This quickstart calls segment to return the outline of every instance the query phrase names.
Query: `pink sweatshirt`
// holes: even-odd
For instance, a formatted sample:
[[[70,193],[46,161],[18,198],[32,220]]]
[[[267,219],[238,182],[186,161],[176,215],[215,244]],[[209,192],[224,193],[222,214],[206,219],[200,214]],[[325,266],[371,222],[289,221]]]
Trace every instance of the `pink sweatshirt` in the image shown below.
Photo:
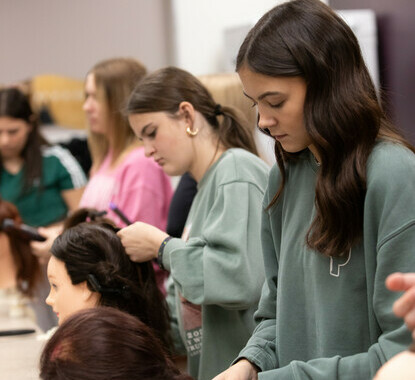
[[[109,208],[110,202],[114,203],[127,217],[131,222],[140,221],[153,225],[164,231],[166,229],[169,206],[173,192],[170,179],[152,159],[144,157],[144,147],[138,147],[130,152],[121,163],[114,169],[109,168],[112,156],[109,152],[100,167],[88,182],[80,202],[80,207],[95,208],[99,210],[107,210],[107,217],[111,218],[119,227],[125,227],[125,223]],[[167,274],[154,265],[158,284],[162,284]],[[164,284],[161,288],[164,293]]]

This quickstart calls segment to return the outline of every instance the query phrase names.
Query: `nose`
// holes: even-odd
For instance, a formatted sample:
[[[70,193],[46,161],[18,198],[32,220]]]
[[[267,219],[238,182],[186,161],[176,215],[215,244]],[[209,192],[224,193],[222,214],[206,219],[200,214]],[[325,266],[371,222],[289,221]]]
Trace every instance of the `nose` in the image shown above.
[[[264,130],[267,129],[269,130],[271,126],[272,127],[277,125],[277,121],[274,116],[269,114],[263,109],[261,110],[259,106],[258,108],[258,127]]]
[[[53,306],[53,299],[51,294],[51,290],[48,295],[48,296],[45,301],[49,306]]]
[[[88,112],[90,111],[92,106],[91,99],[88,97],[87,97],[84,102],[82,107],[84,112]]]
[[[0,146],[7,146],[9,142],[10,139],[7,133],[0,133]]]
[[[145,155],[146,157],[150,157],[154,154],[155,150],[155,148],[149,143],[144,142],[144,147]]]

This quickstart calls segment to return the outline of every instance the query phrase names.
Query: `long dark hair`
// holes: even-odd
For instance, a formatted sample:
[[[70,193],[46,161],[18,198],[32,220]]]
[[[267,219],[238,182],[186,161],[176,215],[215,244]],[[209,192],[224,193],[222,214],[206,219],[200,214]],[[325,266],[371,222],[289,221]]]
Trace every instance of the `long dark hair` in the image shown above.
[[[114,307],[137,317],[146,324],[151,327],[167,347],[171,347],[169,315],[165,300],[156,283],[154,272],[151,262],[135,263],[130,260],[116,233],[118,229],[108,220],[94,221],[97,212],[87,209],[80,209],[66,222],[66,226],[72,226],[64,231],[54,242],[51,251],[53,255],[64,263],[71,281],[75,285],[86,281],[89,290],[100,293],[100,305]],[[89,222],[78,223],[82,220],[92,220]]]
[[[33,296],[34,290],[40,279],[40,268],[38,260],[32,253],[29,241],[22,238],[17,230],[14,229],[2,231],[0,228],[0,233],[5,233],[8,237],[14,264],[16,269],[17,283],[17,289],[23,294],[29,296]],[[4,219],[12,219],[16,225],[20,225],[22,221],[16,207],[12,204],[3,200],[0,197],[0,226],[2,226]]]
[[[309,247],[329,256],[342,256],[361,240],[363,231],[363,212],[366,187],[366,166],[368,158],[377,140],[381,139],[400,143],[414,151],[387,119],[378,102],[374,86],[363,60],[357,39],[347,24],[327,6],[318,0],[295,0],[277,6],[264,15],[248,34],[240,48],[237,59],[236,70],[246,67],[254,72],[273,77],[302,77],[308,86],[304,106],[304,117],[305,127],[319,154],[321,165],[316,184],[316,215],[307,234],[306,240]],[[276,203],[283,190],[286,179],[285,163],[301,154],[285,152],[280,143],[275,142],[275,154],[282,177],[282,182],[269,207]]]
[[[136,318],[124,312],[111,308],[99,307],[80,311],[68,318],[57,330],[45,346],[40,359],[40,379],[45,380],[127,380],[192,380],[190,376],[180,373],[164,350],[159,340],[147,326]]]
[[[39,134],[38,127],[37,117],[32,109],[28,97],[18,89],[12,87],[8,88],[0,89],[0,117],[8,117],[22,120],[29,124],[32,128],[28,136],[26,144],[21,153],[21,156],[24,161],[24,180],[22,192],[29,190],[32,186],[35,180],[42,180],[42,162],[41,145],[48,145],[45,139]],[[1,156],[0,158],[0,168],[2,167]]]
[[[181,102],[186,101],[192,104],[195,110],[199,112],[209,124],[218,137],[220,141],[225,148],[243,148],[257,155],[257,151],[253,137],[251,128],[241,112],[232,107],[224,106],[218,106],[209,92],[198,79],[191,74],[178,68],[172,67],[168,67],[159,70],[149,75],[139,82],[130,96],[126,109],[128,115],[141,113],[154,112],[167,112],[172,115],[176,113]],[[222,122],[218,121],[220,116],[222,116]]]

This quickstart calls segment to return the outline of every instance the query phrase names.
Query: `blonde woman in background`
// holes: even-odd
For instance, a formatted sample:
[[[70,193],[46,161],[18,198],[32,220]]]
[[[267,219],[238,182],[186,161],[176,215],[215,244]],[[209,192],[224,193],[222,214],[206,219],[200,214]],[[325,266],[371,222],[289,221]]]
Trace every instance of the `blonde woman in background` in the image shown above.
[[[92,166],[89,180],[80,203],[80,207],[87,207],[107,211],[107,215],[120,227],[127,225],[110,207],[111,203],[118,207],[131,222],[138,221],[143,221],[164,230],[166,227],[168,210],[172,194],[170,179],[154,161],[145,157],[144,149],[130,128],[128,122],[122,115],[124,104],[137,82],[146,75],[146,69],[139,61],[129,58],[114,58],[99,62],[88,72],[85,82],[85,101],[83,107],[87,118],[89,130],[89,144],[92,160]],[[163,288],[164,274],[157,266],[157,277],[159,285]]]

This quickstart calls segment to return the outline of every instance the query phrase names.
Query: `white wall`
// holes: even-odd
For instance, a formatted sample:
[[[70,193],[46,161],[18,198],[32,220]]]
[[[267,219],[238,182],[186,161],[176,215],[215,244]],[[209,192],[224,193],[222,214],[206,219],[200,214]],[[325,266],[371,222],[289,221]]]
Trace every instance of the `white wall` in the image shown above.
[[[0,83],[8,83],[27,78],[37,74],[52,73],[66,75],[79,78],[83,78],[89,68],[99,60],[115,56],[130,56],[138,58],[151,69],[158,68],[172,62],[169,58],[169,21],[167,11],[170,5],[169,0],[0,0]]]
[[[174,59],[176,65],[189,71],[196,75],[220,72],[229,70],[226,60],[227,56],[225,49],[224,34],[225,30],[245,25],[253,26],[264,13],[285,0],[172,0],[172,5],[175,46],[175,55]]]

